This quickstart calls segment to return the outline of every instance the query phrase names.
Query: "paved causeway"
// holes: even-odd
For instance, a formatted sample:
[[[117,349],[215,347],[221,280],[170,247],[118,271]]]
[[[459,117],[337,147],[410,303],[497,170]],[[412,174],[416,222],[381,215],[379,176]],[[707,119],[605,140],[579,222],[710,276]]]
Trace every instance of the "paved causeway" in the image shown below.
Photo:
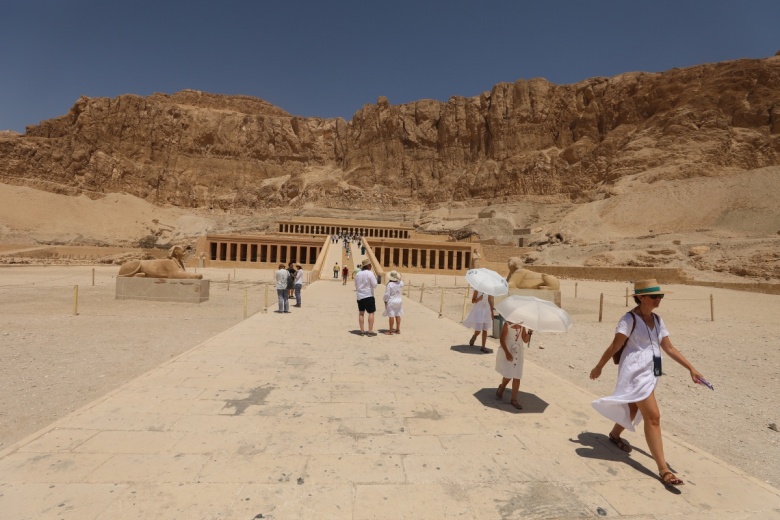
[[[780,492],[698,449],[666,436],[665,447],[671,466],[686,483],[678,492],[668,491],[657,478],[654,464],[642,442],[629,457],[610,444],[605,435],[609,425],[589,407],[595,396],[527,361],[520,397],[525,409],[519,412],[495,398],[494,356],[479,355],[465,344],[470,334],[460,326],[407,299],[400,336],[359,337],[353,285],[325,279],[304,289],[304,306],[288,314],[257,314],[0,453],[0,516],[3,520],[42,519],[114,520],[131,519],[339,519],[658,518],[757,519],[780,518]],[[378,316],[377,328],[385,330],[387,320]]]

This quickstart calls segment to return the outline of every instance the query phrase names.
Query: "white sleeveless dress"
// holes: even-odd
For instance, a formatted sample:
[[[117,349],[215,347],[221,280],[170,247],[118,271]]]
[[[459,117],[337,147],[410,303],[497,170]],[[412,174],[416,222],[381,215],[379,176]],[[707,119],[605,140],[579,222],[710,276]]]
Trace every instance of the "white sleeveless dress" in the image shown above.
[[[521,379],[523,374],[524,350],[524,345],[522,337],[522,328],[515,329],[509,326],[505,340],[507,347],[513,358],[512,361],[508,361],[503,348],[496,349],[497,354],[495,370],[505,378],[516,379]]]
[[[482,299],[474,304],[466,319],[463,321],[463,325],[470,329],[477,331],[488,331],[492,330],[493,323],[493,319],[488,301],[489,295],[479,292],[478,295],[482,295]]]

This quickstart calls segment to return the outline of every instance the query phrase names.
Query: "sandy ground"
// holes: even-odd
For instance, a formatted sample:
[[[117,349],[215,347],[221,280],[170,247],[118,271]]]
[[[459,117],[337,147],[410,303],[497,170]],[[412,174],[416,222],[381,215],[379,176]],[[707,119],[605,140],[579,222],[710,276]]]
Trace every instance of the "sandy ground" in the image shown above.
[[[261,312],[265,304],[265,287],[273,273],[262,270],[200,270],[212,281],[210,300],[198,305],[114,300],[114,267],[96,267],[95,286],[91,285],[91,267],[34,267],[0,268],[0,414],[0,447],[5,447],[242,320],[246,293],[249,313]],[[715,392],[691,383],[685,370],[667,359],[666,372],[657,390],[665,433],[706,450],[773,486],[780,486],[780,434],[767,426],[780,422],[776,400],[780,387],[777,368],[780,364],[780,323],[775,319],[780,312],[780,297],[699,287],[669,286],[670,293],[659,308],[670,330],[672,341],[715,386]],[[594,397],[612,393],[617,367],[607,366],[598,382],[589,380],[588,373],[610,341],[617,321],[625,310],[625,284],[563,280],[563,307],[575,318],[576,326],[566,335],[535,335],[526,356],[528,371],[537,364],[593,392]],[[408,275],[410,298],[419,302],[421,282],[426,284],[423,303],[438,313],[444,291],[443,319],[461,320],[466,290],[462,276]],[[454,355],[473,355],[476,363],[494,364],[493,355],[483,355],[468,347],[469,332],[464,329],[463,346],[440,346]],[[79,284],[79,316],[73,316],[73,286]],[[598,323],[600,293],[605,293],[603,321]],[[715,297],[715,321],[710,320],[710,293]],[[630,441],[640,445],[644,443],[640,433],[627,435]],[[273,290],[269,291],[269,303],[275,303]],[[380,328],[385,326],[384,319],[378,317]],[[489,339],[489,346],[496,348],[495,340]],[[228,291],[227,275],[233,280]],[[405,335],[416,332],[402,328]],[[611,427],[605,420],[604,432]]]
[[[5,447],[171,358],[243,320],[245,289],[249,314],[263,310],[265,297],[264,283],[271,280],[271,272],[261,270],[198,270],[211,280],[210,299],[200,304],[168,303],[115,299],[115,278],[118,267],[95,267],[95,286],[92,286],[92,267],[35,267],[0,268],[0,380],[0,448]],[[78,315],[74,316],[74,285],[78,285]],[[268,300],[275,301],[275,292],[271,289]],[[227,275],[233,280],[228,291]]]

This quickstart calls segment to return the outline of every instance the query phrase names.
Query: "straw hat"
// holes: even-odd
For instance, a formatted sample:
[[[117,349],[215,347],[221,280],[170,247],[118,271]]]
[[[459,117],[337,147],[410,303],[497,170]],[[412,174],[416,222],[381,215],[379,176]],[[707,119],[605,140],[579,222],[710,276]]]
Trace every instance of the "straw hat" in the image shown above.
[[[370,259],[366,258],[360,264],[360,266],[361,268],[366,267],[371,265],[371,263]]]
[[[657,294],[668,294],[668,291],[663,291],[655,279],[649,279],[647,280],[636,281],[634,284],[634,289],[633,296],[639,296]]]
[[[393,270],[388,273],[388,275],[389,281],[393,281],[397,282],[401,280],[401,276],[397,271]]]

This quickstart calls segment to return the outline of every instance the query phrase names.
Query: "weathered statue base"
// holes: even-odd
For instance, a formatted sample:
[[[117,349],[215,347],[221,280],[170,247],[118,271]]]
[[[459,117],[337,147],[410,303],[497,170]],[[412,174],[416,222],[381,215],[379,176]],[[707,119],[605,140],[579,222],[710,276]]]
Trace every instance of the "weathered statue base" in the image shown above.
[[[116,299],[120,300],[127,299],[192,303],[199,303],[209,299],[209,293],[210,281],[199,279],[179,279],[132,277],[116,277]]]

